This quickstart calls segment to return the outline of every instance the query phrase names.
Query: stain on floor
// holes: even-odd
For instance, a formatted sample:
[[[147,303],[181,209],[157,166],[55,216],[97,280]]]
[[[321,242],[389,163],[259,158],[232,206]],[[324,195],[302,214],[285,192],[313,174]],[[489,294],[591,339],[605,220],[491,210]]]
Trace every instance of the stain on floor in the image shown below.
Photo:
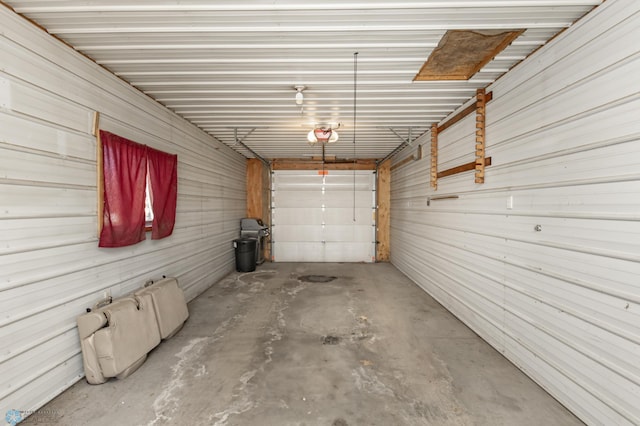
[[[322,344],[325,345],[335,345],[339,344],[340,340],[340,338],[336,336],[329,335],[327,336],[323,336],[322,340]]]
[[[299,280],[303,282],[316,283],[327,283],[335,280],[337,277],[333,276],[323,275],[303,275],[298,278]]]

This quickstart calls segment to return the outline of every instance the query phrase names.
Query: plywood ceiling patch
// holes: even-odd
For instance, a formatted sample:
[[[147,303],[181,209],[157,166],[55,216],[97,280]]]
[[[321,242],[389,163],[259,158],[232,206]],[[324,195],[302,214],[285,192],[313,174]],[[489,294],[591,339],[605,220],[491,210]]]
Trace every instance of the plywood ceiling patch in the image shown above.
[[[466,80],[470,78],[521,34],[525,31],[521,29],[519,30],[451,30],[447,31],[431,54],[414,79],[414,81],[449,80]]]

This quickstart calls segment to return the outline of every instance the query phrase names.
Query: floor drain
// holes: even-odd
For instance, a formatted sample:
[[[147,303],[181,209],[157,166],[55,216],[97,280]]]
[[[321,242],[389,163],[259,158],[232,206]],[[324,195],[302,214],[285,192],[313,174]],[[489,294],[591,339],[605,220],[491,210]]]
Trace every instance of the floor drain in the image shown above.
[[[339,337],[335,336],[328,335],[323,337],[322,340],[323,345],[336,345],[339,343],[340,339]]]
[[[297,279],[304,282],[321,283],[325,283],[330,282],[336,279],[338,277],[333,276],[321,275],[304,275],[306,276],[301,276]]]

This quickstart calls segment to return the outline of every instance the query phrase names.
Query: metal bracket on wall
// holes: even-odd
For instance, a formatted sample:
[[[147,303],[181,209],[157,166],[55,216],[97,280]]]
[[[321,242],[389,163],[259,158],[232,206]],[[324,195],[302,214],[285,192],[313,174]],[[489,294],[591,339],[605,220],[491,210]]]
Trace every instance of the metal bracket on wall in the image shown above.
[[[422,145],[418,145],[417,148],[416,153],[391,166],[392,171],[410,162],[419,160],[423,158],[423,150]]]
[[[252,128],[244,135],[240,139],[238,136],[238,128],[233,128],[234,132],[234,143],[238,144],[248,151],[267,166],[270,167],[270,162],[261,156],[248,146],[244,142],[248,136],[254,132],[257,128]],[[217,140],[222,143],[223,143],[218,137],[213,137]]]
[[[432,201],[444,200],[453,199],[459,199],[459,196],[457,195],[447,195],[445,196],[428,197],[427,200],[427,206],[430,206]]]
[[[409,146],[413,144],[414,139],[412,139],[412,127],[408,127],[408,136],[406,139],[401,136],[394,128],[389,127],[388,129],[395,135],[405,144]]]
[[[377,161],[377,165],[381,164],[398,153],[400,151],[408,146],[412,146],[414,141],[419,137],[412,138],[412,131],[413,129],[410,125],[408,128],[408,139],[403,137],[393,128],[389,127],[384,129],[388,129],[402,141],[402,143],[381,160]],[[416,158],[418,159],[422,158],[421,155],[421,151],[420,152],[420,158]],[[421,146],[419,149],[421,150]]]

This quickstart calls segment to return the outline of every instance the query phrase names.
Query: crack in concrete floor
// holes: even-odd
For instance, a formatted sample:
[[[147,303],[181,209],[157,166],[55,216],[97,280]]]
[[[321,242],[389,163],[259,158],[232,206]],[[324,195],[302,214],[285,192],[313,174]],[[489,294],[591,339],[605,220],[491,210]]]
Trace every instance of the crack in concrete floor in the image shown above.
[[[289,307],[290,301],[294,299],[303,290],[307,287],[306,283],[298,280],[298,285],[292,288],[281,287],[280,293],[289,297],[275,301],[274,304],[275,320],[272,327],[268,328],[266,335],[270,337],[264,343],[264,352],[265,358],[258,368],[247,372],[240,377],[240,384],[234,394],[234,400],[229,407],[222,411],[216,413],[209,417],[211,421],[216,420],[213,426],[226,426],[230,418],[234,415],[241,414],[250,410],[256,406],[257,402],[251,398],[251,393],[249,387],[249,382],[255,377],[258,372],[263,372],[266,365],[272,362],[272,356],[274,352],[273,343],[282,339],[283,335],[286,331],[286,321],[284,313]],[[260,291],[265,287],[262,281],[258,291],[252,291],[256,293]]]

